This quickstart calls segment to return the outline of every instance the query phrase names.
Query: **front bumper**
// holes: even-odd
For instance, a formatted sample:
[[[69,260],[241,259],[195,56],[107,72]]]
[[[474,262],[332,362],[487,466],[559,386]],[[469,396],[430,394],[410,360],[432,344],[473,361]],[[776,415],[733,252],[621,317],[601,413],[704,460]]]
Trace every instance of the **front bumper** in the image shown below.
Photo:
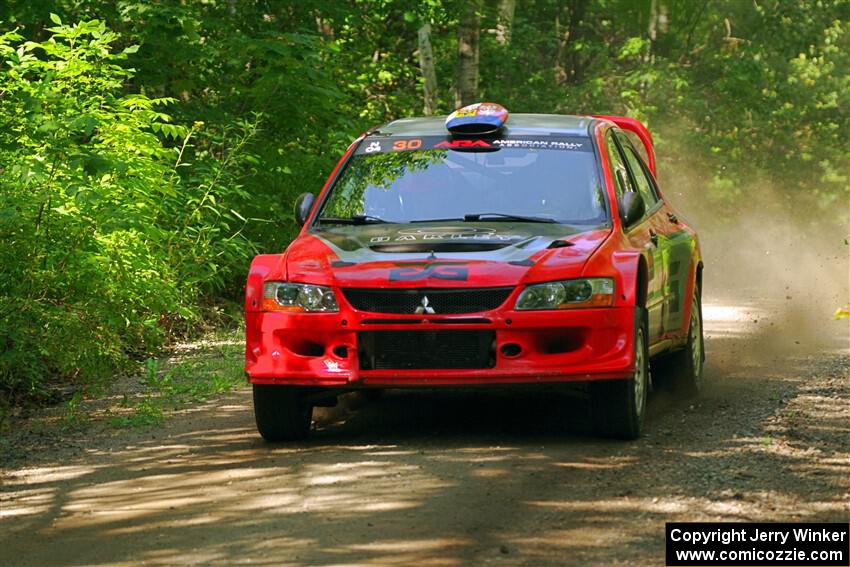
[[[634,370],[633,348],[634,307],[612,307],[555,311],[499,311],[476,315],[380,315],[344,309],[338,313],[319,313],[299,314],[268,312],[246,312],[246,374],[251,383],[359,388],[374,387],[421,387],[447,385],[482,385],[532,383],[548,383],[627,378]],[[358,344],[358,338],[375,331],[455,331],[460,330],[492,331],[494,338],[491,358],[488,368],[420,368],[386,369],[361,368],[364,344]]]

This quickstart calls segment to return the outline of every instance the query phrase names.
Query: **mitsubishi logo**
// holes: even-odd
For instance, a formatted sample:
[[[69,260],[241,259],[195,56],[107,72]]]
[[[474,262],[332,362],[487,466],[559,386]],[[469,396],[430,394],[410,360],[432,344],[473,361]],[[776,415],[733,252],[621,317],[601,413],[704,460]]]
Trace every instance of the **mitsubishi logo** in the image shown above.
[[[416,307],[415,314],[435,314],[435,310],[429,305],[429,300],[427,296],[423,296],[421,301],[421,305]]]

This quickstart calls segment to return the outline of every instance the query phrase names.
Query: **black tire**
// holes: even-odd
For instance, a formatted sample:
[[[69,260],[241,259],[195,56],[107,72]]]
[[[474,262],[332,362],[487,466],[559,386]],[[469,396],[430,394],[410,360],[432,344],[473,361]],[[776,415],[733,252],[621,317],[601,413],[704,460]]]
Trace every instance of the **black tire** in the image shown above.
[[[265,440],[272,442],[289,441],[302,439],[306,437],[310,428],[313,409],[312,405],[304,401],[303,389],[295,386],[267,385],[253,384],[253,398],[255,419],[258,431]]]
[[[662,388],[684,397],[689,397],[698,394],[703,385],[704,351],[704,342],[700,293],[697,288],[692,299],[692,303],[687,342],[684,348],[669,355],[653,363],[657,384]]]
[[[366,389],[361,391],[368,402],[375,402],[380,400],[384,398],[386,390],[382,389],[377,389],[374,388],[370,389]]]
[[[639,307],[635,309],[634,342],[636,367],[633,377],[625,380],[605,380],[590,383],[591,407],[596,433],[605,437],[634,440],[641,436],[643,426],[647,395],[650,383],[648,358],[647,323],[646,311]]]
[[[383,390],[377,389],[363,389],[350,392],[349,394],[345,396],[345,407],[352,410],[358,410],[378,400],[383,392]]]

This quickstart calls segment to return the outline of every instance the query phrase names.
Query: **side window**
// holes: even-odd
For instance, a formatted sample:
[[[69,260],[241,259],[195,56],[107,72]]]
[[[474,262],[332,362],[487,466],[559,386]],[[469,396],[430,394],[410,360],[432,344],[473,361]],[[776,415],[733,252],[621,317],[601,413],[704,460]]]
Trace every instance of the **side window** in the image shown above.
[[[648,158],[645,147],[637,134],[631,131],[621,130],[617,134],[622,147],[624,148],[630,145],[634,148],[641,159],[643,163],[648,163]],[[627,139],[631,144],[626,143]]]
[[[646,171],[641,160],[632,147],[628,145],[624,145],[626,157],[635,179],[640,193],[645,203],[647,210],[654,206],[658,200],[653,184]]]
[[[618,199],[622,198],[624,193],[630,191],[635,191],[627,169],[626,163],[618,146],[615,142],[610,129],[606,135],[606,146],[611,167],[616,193]]]

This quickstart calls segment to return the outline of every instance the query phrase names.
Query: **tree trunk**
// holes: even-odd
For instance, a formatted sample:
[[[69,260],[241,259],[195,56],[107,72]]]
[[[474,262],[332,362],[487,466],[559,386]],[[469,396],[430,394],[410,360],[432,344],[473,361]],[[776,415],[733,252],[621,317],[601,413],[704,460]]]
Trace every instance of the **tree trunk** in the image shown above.
[[[571,42],[576,42],[582,40],[582,30],[581,26],[588,3],[582,0],[573,0],[571,4],[569,28],[569,37]],[[573,84],[581,84],[583,80],[585,67],[585,62],[582,61],[580,52],[574,49],[570,54],[571,65],[570,66],[570,82]]]
[[[658,11],[657,0],[651,0],[650,6],[649,23],[647,32],[649,40],[649,48],[647,52],[646,61],[651,64],[654,62],[655,45],[657,38]]]
[[[554,24],[557,47],[555,54],[554,67],[555,80],[556,84],[563,84],[566,82],[568,75],[563,63],[564,53],[569,40],[569,30],[562,31],[560,20],[560,7],[555,11],[555,20]]]
[[[329,21],[324,19],[317,15],[315,18],[317,30],[318,33],[322,35],[324,39],[330,40],[334,39],[334,31]]]
[[[468,0],[458,30],[458,73],[456,95],[456,106],[461,107],[472,103],[476,101],[478,93],[479,41],[481,0]]]
[[[554,64],[555,79],[558,84],[579,84],[583,79],[584,63],[576,50],[572,50],[566,54],[569,43],[579,41],[582,31],[580,26],[584,16],[587,3],[582,0],[573,0],[563,8],[558,8],[555,14],[555,33],[557,45]],[[561,20],[562,10],[567,12],[566,16],[567,24],[565,30]]]
[[[498,12],[498,20],[496,28],[496,38],[497,42],[503,45],[508,45],[510,41],[516,5],[516,0],[500,0]]]
[[[431,27],[429,23],[425,23],[418,31],[419,57],[421,71],[424,79],[423,93],[424,97],[424,112],[427,116],[433,114],[437,105],[437,82],[432,49],[430,39]]]

